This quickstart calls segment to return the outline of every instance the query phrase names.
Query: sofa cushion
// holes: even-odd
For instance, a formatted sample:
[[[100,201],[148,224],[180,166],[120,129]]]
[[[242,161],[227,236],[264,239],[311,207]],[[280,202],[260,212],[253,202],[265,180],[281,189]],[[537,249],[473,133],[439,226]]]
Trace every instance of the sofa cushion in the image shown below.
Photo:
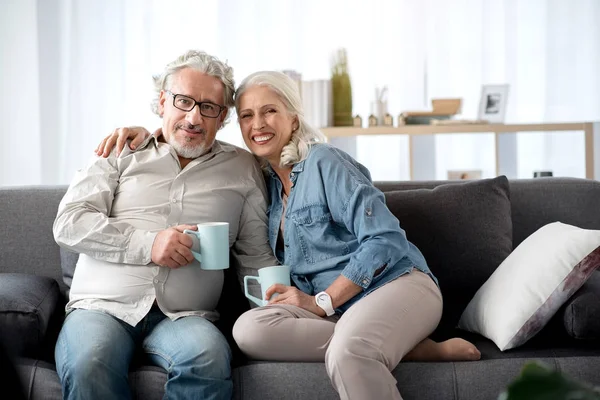
[[[60,293],[58,283],[53,279],[48,277],[19,273],[1,273],[0,278],[0,339],[7,350],[11,355],[26,356],[37,356],[44,343],[50,322],[59,305],[59,299]]]
[[[496,178],[441,185],[431,189],[422,189],[391,191],[385,193],[387,205],[400,222],[400,226],[406,231],[407,238],[419,248],[424,255],[431,270],[438,279],[444,299],[444,309],[442,319],[433,337],[439,340],[453,334],[462,312],[475,293],[491,275],[497,267],[512,252],[512,232],[511,209],[508,180],[504,175]]]
[[[63,281],[66,286],[66,290],[63,294],[68,298],[68,296],[74,274],[75,268],[79,257],[79,253],[74,252],[67,250],[63,248],[60,248],[60,254],[62,274]]]
[[[600,231],[583,229],[558,222],[546,225],[535,232],[518,246],[480,289],[466,308],[459,322],[459,327],[469,331],[479,333],[493,341],[503,351],[522,345],[540,331],[557,311],[583,284],[600,265]]]
[[[595,271],[592,275],[583,285],[564,305],[562,318],[565,329],[568,335],[576,339],[591,340],[600,340],[600,271]]]

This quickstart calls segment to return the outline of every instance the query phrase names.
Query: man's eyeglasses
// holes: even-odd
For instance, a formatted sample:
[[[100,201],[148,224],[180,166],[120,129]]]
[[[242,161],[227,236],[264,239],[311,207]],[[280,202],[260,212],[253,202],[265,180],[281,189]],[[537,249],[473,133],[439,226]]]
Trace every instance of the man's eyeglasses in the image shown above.
[[[166,90],[166,93],[170,94],[173,98],[173,106],[183,111],[188,112],[192,111],[196,105],[198,105],[200,113],[202,116],[210,118],[217,118],[225,107],[211,102],[198,102],[194,99],[188,96],[180,94],[175,94],[170,91]]]

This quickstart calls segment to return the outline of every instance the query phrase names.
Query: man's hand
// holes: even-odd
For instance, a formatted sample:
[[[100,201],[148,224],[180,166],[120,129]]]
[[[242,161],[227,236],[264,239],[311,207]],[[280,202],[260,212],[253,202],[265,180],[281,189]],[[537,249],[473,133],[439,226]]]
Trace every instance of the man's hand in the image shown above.
[[[118,156],[125,146],[127,139],[132,139],[129,145],[130,149],[134,149],[142,143],[150,134],[144,127],[133,127],[125,127],[116,129],[113,133],[107,136],[103,139],[95,150],[96,154],[105,158],[109,155],[112,149],[116,147],[116,155]]]
[[[165,266],[171,268],[178,268],[187,265],[192,262],[194,258],[190,250],[193,244],[192,240],[188,235],[183,233],[184,230],[197,230],[197,225],[179,225],[159,232],[155,238],[151,252],[151,261],[160,266]]]
[[[295,287],[282,285],[283,284],[274,284],[268,288],[265,294],[265,299],[267,300],[271,299],[268,305],[277,304],[288,304],[297,306],[313,313],[324,318],[326,315],[325,311],[316,305],[316,302],[314,296],[309,295],[301,291]],[[270,299],[275,293],[280,293],[275,297]]]

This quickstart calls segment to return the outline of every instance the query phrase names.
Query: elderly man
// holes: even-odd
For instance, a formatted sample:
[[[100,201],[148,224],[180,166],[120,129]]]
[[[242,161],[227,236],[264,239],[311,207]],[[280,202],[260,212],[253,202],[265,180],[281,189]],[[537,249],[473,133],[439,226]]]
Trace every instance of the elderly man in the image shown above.
[[[183,230],[196,228],[195,224],[207,221],[229,222],[229,245],[242,267],[253,268],[276,264],[268,245],[265,188],[260,169],[252,155],[237,147],[215,140],[216,133],[224,125],[233,102],[234,85],[232,68],[204,52],[190,51],[168,64],[162,74],[154,77],[158,97],[153,104],[154,111],[162,118],[162,137],[149,136],[134,152],[128,148],[118,155],[114,151],[108,158],[96,157],[77,174],[60,204],[54,227],[54,238],[60,246],[81,253],[74,275],[65,320],[55,349],[56,363],[65,399],[129,399],[128,370],[134,353],[141,349],[152,363],[167,370],[166,399],[229,399],[232,394],[230,362],[231,351],[225,338],[212,322],[219,317],[215,310],[223,284],[223,270],[204,270],[190,265],[194,259],[191,252],[192,240]]]

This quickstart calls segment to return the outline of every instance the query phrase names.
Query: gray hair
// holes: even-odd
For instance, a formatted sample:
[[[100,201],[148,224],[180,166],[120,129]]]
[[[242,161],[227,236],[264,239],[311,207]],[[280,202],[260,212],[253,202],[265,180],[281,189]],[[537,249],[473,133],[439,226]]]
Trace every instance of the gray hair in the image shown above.
[[[179,71],[186,68],[191,68],[217,78],[224,84],[224,106],[226,106],[228,114],[223,123],[225,125],[229,117],[230,111],[234,104],[234,100],[235,84],[233,76],[233,69],[225,62],[221,61],[215,57],[210,55],[205,52],[196,50],[189,50],[175,60],[166,65],[164,71],[160,74],[153,76],[155,90],[157,94],[151,105],[152,111],[159,116],[158,106],[160,97],[161,90],[166,90],[170,89],[173,75]]]
[[[317,129],[311,126],[305,119],[304,114],[301,97],[299,91],[298,84],[288,76],[280,72],[272,71],[260,71],[250,75],[244,79],[238,88],[235,95],[235,105],[239,116],[239,102],[240,98],[247,89],[253,86],[265,86],[271,89],[282,101],[286,107],[289,114],[297,117],[299,125],[297,129],[293,132],[289,143],[283,147],[280,162],[280,166],[289,166],[304,160],[308,155],[312,144],[325,141],[324,135]]]

